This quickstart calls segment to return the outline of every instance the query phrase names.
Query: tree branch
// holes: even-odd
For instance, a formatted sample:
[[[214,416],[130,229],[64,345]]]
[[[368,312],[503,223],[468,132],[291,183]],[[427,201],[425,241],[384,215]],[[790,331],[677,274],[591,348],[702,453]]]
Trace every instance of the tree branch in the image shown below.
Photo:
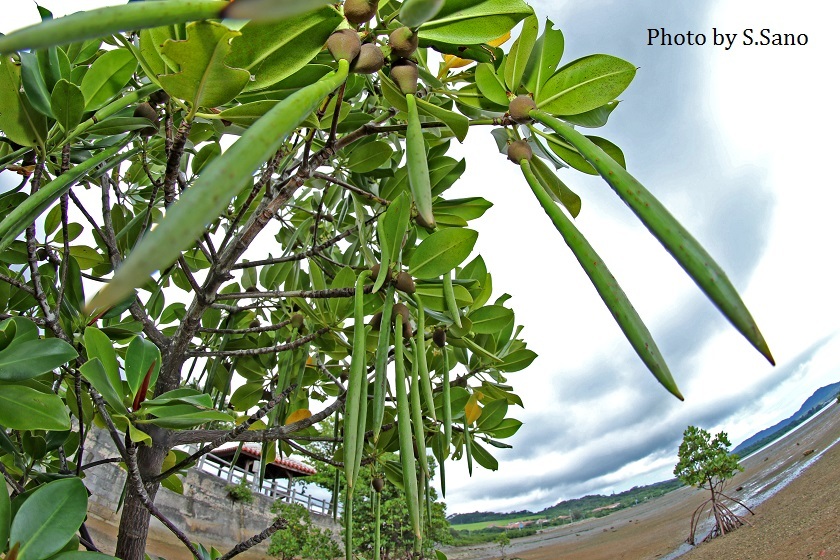
[[[262,347],[250,349],[207,351],[193,351],[187,352],[187,357],[207,357],[230,356],[253,356],[257,355],[277,353],[294,349],[304,345],[330,331],[330,327],[323,327],[308,335],[299,338],[292,342],[271,347]]]
[[[282,517],[278,517],[270,526],[260,533],[246,540],[241,542],[235,546],[228,552],[219,558],[219,560],[227,560],[251,548],[268,538],[279,530],[287,527],[288,523],[286,519]]]

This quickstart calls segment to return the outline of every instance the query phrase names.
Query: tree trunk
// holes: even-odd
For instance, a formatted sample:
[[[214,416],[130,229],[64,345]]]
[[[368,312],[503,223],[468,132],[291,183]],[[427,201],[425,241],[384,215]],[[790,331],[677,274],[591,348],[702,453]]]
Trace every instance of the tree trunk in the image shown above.
[[[127,491],[121,515],[115,556],[123,560],[144,560],[146,545],[150,523],[150,514],[143,504],[132,484],[128,483]],[[144,478],[152,477],[160,473],[163,462],[168,452],[164,446],[155,445],[151,447],[143,446],[138,449],[137,458],[139,471]],[[153,501],[160,483],[145,484],[145,490]]]

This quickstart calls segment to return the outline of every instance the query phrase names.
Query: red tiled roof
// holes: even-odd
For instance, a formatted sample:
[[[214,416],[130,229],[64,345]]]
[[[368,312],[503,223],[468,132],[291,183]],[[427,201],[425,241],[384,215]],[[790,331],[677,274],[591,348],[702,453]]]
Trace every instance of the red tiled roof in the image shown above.
[[[272,462],[276,466],[307,475],[312,475],[317,474],[317,470],[310,466],[288,458],[277,458]],[[261,446],[254,444],[244,444],[242,448],[242,452],[252,457],[257,458],[261,457]],[[215,452],[221,452],[225,454],[229,452],[234,452],[238,444],[233,446],[227,445],[216,449]]]

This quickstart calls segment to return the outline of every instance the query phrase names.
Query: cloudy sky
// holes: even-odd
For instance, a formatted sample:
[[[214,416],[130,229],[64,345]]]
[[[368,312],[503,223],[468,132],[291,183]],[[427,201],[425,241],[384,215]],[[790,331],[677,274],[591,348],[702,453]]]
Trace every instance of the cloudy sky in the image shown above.
[[[840,357],[837,231],[840,185],[833,167],[838,158],[836,94],[828,78],[836,74],[837,40],[825,2],[765,0],[685,2],[658,0],[581,2],[533,0],[535,10],[565,32],[567,62],[592,53],[613,54],[634,63],[640,70],[606,127],[596,132],[622,147],[631,172],[657,196],[722,265],[752,311],[779,365],[771,367],[725,320],[602,181],[570,173],[560,175],[584,200],[577,224],[610,267],[654,335],[687,401],[679,403],[658,385],[629,346],[560,237],[533,198],[517,169],[498,154],[490,135],[474,130],[462,150],[469,163],[458,196],[481,195],[497,204],[478,222],[479,250],[487,262],[498,294],[510,293],[525,339],[540,356],[529,369],[509,376],[526,406],[513,414],[526,424],[511,441],[515,449],[497,452],[501,468],[493,474],[478,468],[469,480],[464,463],[447,465],[448,511],[543,509],[561,500],[591,493],[607,493],[670,478],[682,432],[690,424],[728,433],[735,444],[794,412],[816,388],[840,380]],[[742,46],[745,28],[808,35],[805,47]],[[705,46],[647,46],[649,27],[672,33],[705,33]],[[41,1],[57,14],[117,2],[103,0]],[[4,12],[3,32],[19,27],[36,16],[22,1],[15,10]],[[730,50],[711,45],[713,30],[740,34]]]

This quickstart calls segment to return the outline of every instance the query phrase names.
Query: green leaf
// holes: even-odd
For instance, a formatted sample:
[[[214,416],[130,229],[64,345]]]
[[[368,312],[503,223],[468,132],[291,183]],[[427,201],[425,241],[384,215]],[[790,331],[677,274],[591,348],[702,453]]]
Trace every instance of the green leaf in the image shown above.
[[[445,0],[405,0],[401,6],[398,18],[403,25],[413,28],[417,27],[434,17],[440,10],[443,6]]]
[[[482,413],[477,422],[478,429],[485,431],[489,431],[499,425],[504,419],[508,410],[508,404],[506,399],[496,399],[486,404],[482,410]]]
[[[85,99],[85,111],[91,111],[104,107],[109,101],[119,93],[131,78],[137,66],[137,62],[132,52],[126,49],[117,49],[107,51],[94,62],[86,73],[81,83],[81,90]]]
[[[455,199],[444,201],[438,201],[434,207],[436,215],[443,214],[455,215],[466,221],[477,219],[493,206],[491,202],[481,197],[469,197],[471,198]],[[434,171],[430,174],[434,175]]]
[[[17,430],[70,430],[70,419],[65,405],[61,398],[51,393],[43,393],[29,387],[14,385],[5,385],[0,393],[0,425]]]
[[[519,36],[512,46],[505,60],[504,77],[509,90],[515,92],[519,86],[522,79],[536,41],[539,27],[539,22],[536,15],[529,15],[523,22],[523,26]]]
[[[20,66],[16,64],[7,56],[0,56],[0,127],[6,137],[18,144],[31,147],[44,145],[47,135],[47,120],[45,116],[34,109],[31,103],[21,91],[21,71]],[[4,38],[0,37],[0,44]]]
[[[478,236],[477,232],[469,229],[457,228],[449,228],[437,231],[428,237],[417,247],[412,255],[409,273],[416,278],[435,278],[444,274],[448,273],[466,259],[472,251]]]
[[[504,357],[502,363],[498,365],[498,369],[507,372],[513,372],[520,371],[526,368],[536,359],[537,355],[535,352],[527,349],[523,349],[510,353]]]
[[[107,373],[105,368],[100,358],[94,357],[79,368],[81,373],[101,395],[106,402],[117,411],[123,414],[128,414],[128,410],[123,401],[123,397],[122,382],[115,386]]]
[[[19,381],[32,378],[52,370],[66,363],[79,355],[69,343],[59,339],[38,339],[15,345],[0,351],[0,380],[9,381]]]
[[[526,90],[537,96],[545,83],[554,72],[562,57],[564,50],[564,37],[562,31],[553,29],[553,24],[550,20],[546,20],[545,30],[534,46],[523,76]]]
[[[88,551],[70,551],[66,552],[63,552],[51,557],[50,560],[115,560],[115,557],[103,553]],[[168,480],[176,477],[176,475],[172,475],[165,480]],[[161,484],[165,484],[166,481],[162,481]]]
[[[604,126],[608,121],[609,115],[619,106],[619,101],[611,101],[604,105],[586,112],[574,115],[564,115],[562,118],[568,123],[588,128],[598,128]]]
[[[145,432],[139,429],[132,424],[126,416],[115,414],[112,418],[117,429],[128,434],[131,441],[137,443],[151,445],[152,443],[151,437]]]
[[[215,107],[226,103],[238,95],[250,80],[250,71],[239,68],[233,68],[225,63],[225,59],[231,51],[231,41],[240,36],[240,32],[231,30],[217,22],[204,21],[191,23],[186,28],[187,39],[179,41],[170,40],[164,43],[160,53],[179,66],[181,72],[159,76],[160,85],[170,94],[191,104],[194,113],[198,107]]]
[[[230,399],[230,403],[235,410],[245,412],[257,405],[262,400],[264,388],[263,381],[245,383],[236,389]]]
[[[423,24],[419,29],[419,37],[426,40],[459,45],[468,45],[486,43],[507,33],[520,21],[533,13],[533,9],[521,0],[447,0],[444,6],[434,19]]]
[[[507,91],[504,85],[497,74],[493,65],[489,63],[478,64],[475,70],[475,78],[476,84],[484,97],[501,106],[507,106],[509,102]]]
[[[439,120],[445,124],[452,132],[459,141],[463,142],[469,130],[469,119],[459,113],[445,109],[423,99],[417,98],[416,103],[419,112],[423,113]]]
[[[474,439],[473,440],[471,446],[472,457],[474,458],[477,463],[486,469],[494,471],[498,470],[499,465],[497,460],[482,446]]]
[[[153,386],[159,372],[161,364],[161,356],[160,351],[156,345],[142,336],[136,336],[129,344],[126,354],[125,363],[125,375],[129,386],[130,394],[133,397],[137,394],[150,367],[154,366],[150,379],[149,386]]]
[[[581,198],[564,184],[552,169],[541,159],[534,157],[531,161],[533,171],[543,187],[547,190],[550,196],[565,207],[573,217],[578,217],[582,206]]]
[[[142,424],[153,424],[160,427],[171,429],[188,429],[209,422],[220,422],[233,423],[233,417],[223,412],[214,410],[198,411],[194,407],[189,407],[196,412],[189,412],[185,413],[181,407],[174,406],[156,408],[154,413],[159,417],[136,422]]]
[[[292,131],[317,107],[328,94],[345,81],[350,66],[345,61],[341,61],[337,72],[296,92],[278,104],[245,132],[223,155],[215,159],[207,166],[191,188],[184,192],[176,203],[170,206],[164,219],[140,241],[109,283],[89,304],[89,308],[110,306],[126,297],[135,288],[145,283],[151,273],[170,264],[204,232],[206,225],[220,215],[240,190],[243,183],[250,178],[262,163],[270,159]]]
[[[227,60],[228,65],[238,68],[244,68],[254,75],[255,80],[246,84],[245,91],[251,91],[264,89],[277,83],[301,69],[321,51],[327,39],[343,20],[342,15],[332,7],[324,8],[281,21],[269,23],[251,21],[241,29],[241,36],[233,41],[233,49]]]
[[[494,428],[488,431],[491,436],[498,439],[503,439],[514,436],[522,425],[521,421],[511,418],[506,418]]]
[[[375,140],[352,150],[348,159],[348,166],[351,171],[358,173],[367,173],[380,167],[390,159],[393,153],[393,149],[389,143],[379,140]]]
[[[202,147],[192,160],[191,168],[194,175],[200,174],[203,168],[211,161],[221,155],[221,147],[217,142],[212,142]]]
[[[251,125],[273,108],[277,103],[277,101],[271,100],[262,100],[235,106],[225,110],[220,113],[220,117],[233,123],[246,127]]]
[[[514,319],[513,311],[500,305],[492,305],[478,308],[467,316],[472,322],[471,331],[477,334],[493,334],[502,330],[509,323]]]
[[[425,283],[417,284],[416,292],[422,296],[424,305],[428,308],[437,311],[446,311],[447,308],[443,291],[443,285],[440,283]],[[460,308],[469,306],[473,304],[473,299],[468,290],[463,286],[459,284],[454,284],[453,289],[456,305]]]
[[[177,389],[171,390],[158,396],[153,399],[147,400],[143,403],[144,408],[151,408],[157,406],[167,405],[171,403],[186,404],[202,408],[213,408],[213,403],[210,395],[189,387],[183,387]]]
[[[105,161],[112,160],[131,138],[127,138],[121,143],[105,150],[72,168],[39,189],[37,193],[31,195],[22,203],[10,213],[5,216],[0,224],[0,253],[6,250],[18,235],[24,231],[34,220],[57,200],[81,177]],[[119,159],[127,159],[131,154],[125,154]],[[2,95],[0,91],[0,110],[2,110]]]
[[[615,162],[599,147],[568,125],[539,111],[532,111],[532,115],[576,148],[607,182],[618,196],[624,201],[709,298],[736,328],[770,363],[774,361],[766,342],[742,300],[722,269],[705,250],[650,192],[622,167]]]
[[[118,32],[173,25],[190,21],[214,18],[218,17],[222,9],[230,5],[227,0],[210,1],[204,0],[169,0],[165,2],[136,2],[123,5],[83,11],[64,17],[49,20],[18,30],[0,38],[0,53],[7,53],[28,49],[35,50],[40,48],[104,37]],[[94,50],[99,47],[99,41],[89,46]],[[80,56],[74,60],[82,63],[85,59]]]
[[[47,117],[53,117],[50,105],[50,94],[47,88],[36,54],[30,52],[20,54],[21,66],[21,78],[23,87],[27,98],[35,109]]]
[[[597,175],[598,173],[594,167],[592,167],[580,153],[569,145],[553,136],[550,136],[548,144],[551,150],[572,167],[577,170],[590,175]],[[623,168],[627,168],[623,152],[620,148],[608,140],[595,136],[586,136],[590,141],[599,147]]]
[[[51,482],[40,487],[23,503],[17,512],[11,526],[10,543],[20,543],[17,560],[41,560],[49,557],[62,549],[72,538],[78,530],[87,515],[87,491],[80,478],[70,478]]]
[[[432,206],[433,195],[432,194],[425,140],[423,136],[415,95],[409,93],[405,96],[408,108],[408,120],[405,135],[405,143],[406,167],[410,189],[418,215],[425,223],[427,227],[434,228],[435,224]]]
[[[581,58],[561,68],[546,83],[535,100],[538,107],[549,113],[557,115],[575,115],[595,109],[613,100],[625,90],[635,76],[636,68],[627,61],[609,55],[597,54]]]

